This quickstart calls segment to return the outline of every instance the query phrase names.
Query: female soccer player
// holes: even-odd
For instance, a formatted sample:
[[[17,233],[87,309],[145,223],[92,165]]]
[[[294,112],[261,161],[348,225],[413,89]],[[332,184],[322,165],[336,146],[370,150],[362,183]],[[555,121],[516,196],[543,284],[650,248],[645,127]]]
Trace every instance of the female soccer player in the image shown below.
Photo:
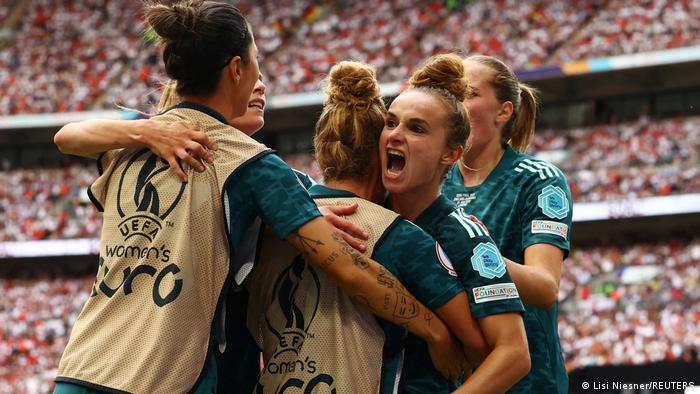
[[[484,361],[457,391],[464,392],[503,392],[526,374],[530,366],[522,317],[523,306],[519,299],[517,290],[506,270],[505,263],[485,227],[472,216],[459,209],[440,193],[440,186],[446,172],[461,155],[469,133],[469,120],[462,102],[469,91],[461,60],[458,56],[451,54],[433,57],[411,77],[409,89],[401,93],[390,106],[380,140],[380,153],[383,183],[390,195],[389,201],[392,208],[432,235],[444,249],[468,294],[471,310],[492,350]],[[410,392],[446,392],[447,384],[422,361],[425,355],[418,342],[408,348],[405,373]]]
[[[362,298],[379,315],[395,323],[402,324],[434,343],[434,359],[449,376],[461,367],[461,353],[439,319],[424,319],[428,310],[405,291],[399,300],[395,291],[379,281],[389,275],[378,263],[357,253],[340,241],[336,231],[320,219],[318,210],[290,169],[264,146],[229,125],[226,119],[243,115],[259,72],[256,59],[257,51],[249,26],[237,9],[224,3],[193,0],[182,3],[150,6],[145,17],[164,43],[164,61],[168,75],[177,82],[177,92],[185,101],[158,118],[164,120],[183,119],[198,125],[219,148],[208,170],[199,174],[186,167],[189,183],[181,182],[157,156],[145,149],[121,149],[104,152],[99,161],[101,175],[90,188],[91,201],[104,213],[99,269],[91,295],[76,322],[59,366],[56,392],[212,392],[216,384],[215,347],[225,345],[225,338],[216,337],[221,302],[237,285],[239,252],[245,245],[258,216],[272,228],[280,238],[286,238],[323,272],[338,281],[339,286],[354,297]],[[389,308],[399,302],[408,308]]]
[[[366,393],[405,391],[401,377],[404,355],[402,339],[406,336],[402,328],[376,320],[367,309],[340,292],[336,286],[299,256],[298,252],[274,237],[263,240],[259,261],[251,273],[248,322],[251,333],[263,351],[264,367],[258,388],[262,392],[279,392],[290,386],[310,393],[315,390]],[[385,196],[379,168],[378,144],[386,110],[373,69],[361,63],[345,61],[337,64],[330,70],[323,111],[317,124],[314,141],[316,157],[324,176],[324,185],[312,185],[309,192],[319,206],[358,204],[360,209],[349,218],[369,233],[368,253],[401,281],[443,320],[465,345],[465,351],[478,363],[488,351],[476,322],[472,321],[466,294],[447,257],[433,238],[397,214],[381,206]],[[395,286],[397,293],[404,290]]]
[[[507,260],[507,269],[517,286],[526,309],[524,318],[532,364],[531,372],[513,388],[514,392],[568,392],[568,380],[560,346],[557,325],[557,299],[562,263],[569,251],[570,228],[572,219],[572,200],[568,182],[563,172],[551,164],[522,153],[527,147],[535,126],[536,100],[534,93],[530,88],[519,82],[511,70],[499,60],[486,56],[474,56],[464,59],[464,65],[473,93],[464,101],[469,113],[472,131],[471,146],[451,169],[443,185],[442,192],[466,211],[479,217],[489,230],[500,251]]]

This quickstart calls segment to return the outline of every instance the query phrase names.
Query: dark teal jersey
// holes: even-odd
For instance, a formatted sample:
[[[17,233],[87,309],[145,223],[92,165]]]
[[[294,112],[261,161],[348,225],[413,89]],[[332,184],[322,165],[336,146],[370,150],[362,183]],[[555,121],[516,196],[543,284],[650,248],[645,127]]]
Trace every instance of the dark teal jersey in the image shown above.
[[[503,256],[523,265],[525,248],[535,244],[544,243],[553,245],[563,250],[566,258],[570,248],[570,229],[572,221],[572,200],[568,182],[562,171],[549,163],[515,151],[510,146],[506,146],[506,151],[500,162],[481,185],[473,187],[463,186],[463,180],[457,164],[452,168],[442,186],[442,193],[467,212],[476,216],[485,224]],[[525,305],[526,312],[524,320],[532,363],[531,372],[510,390],[514,392],[532,392],[539,390],[549,393],[557,392],[564,393],[568,391],[568,379],[561,351],[557,327],[557,305],[548,310]]]
[[[307,190],[311,188],[311,186],[318,184],[317,183],[314,179],[307,174],[299,170],[295,169],[293,169],[294,172],[297,177],[301,183],[304,187]]]
[[[236,392],[240,390],[251,392],[256,383],[259,369],[259,350],[248,333],[245,322],[247,299],[247,292],[242,289],[243,281],[252,268],[257,250],[262,221],[273,229],[278,237],[282,239],[309,221],[320,215],[316,205],[288,165],[275,154],[267,154],[244,165],[228,178],[224,189],[223,198],[226,212],[232,260],[231,267],[231,280],[226,300],[222,307],[227,311],[218,316],[222,321],[214,327],[219,349],[225,350],[217,356],[219,392]]]
[[[428,234],[410,221],[399,217],[390,228],[388,228],[375,245],[372,258],[384,266],[420,301],[427,307],[434,310],[442,306],[465,289],[457,278],[457,274],[439,244]],[[393,393],[397,384],[403,387],[402,364],[402,349],[407,333],[404,329],[378,318],[385,333],[386,339],[383,352],[381,393]],[[351,198],[357,196],[350,192],[333,189],[317,184],[311,187],[309,191],[313,198]],[[426,354],[428,365],[432,368],[430,357]]]
[[[439,196],[416,220],[416,224],[436,239],[443,249],[441,258],[458,276],[464,289],[467,293],[472,314],[477,319],[496,314],[512,312],[522,313],[524,309],[516,288],[506,269],[505,262],[485,227],[472,216],[457,208],[453,203],[443,196]],[[426,344],[415,336],[410,336],[407,349],[404,386],[399,391],[415,393],[442,393],[451,391],[450,385],[432,366]]]

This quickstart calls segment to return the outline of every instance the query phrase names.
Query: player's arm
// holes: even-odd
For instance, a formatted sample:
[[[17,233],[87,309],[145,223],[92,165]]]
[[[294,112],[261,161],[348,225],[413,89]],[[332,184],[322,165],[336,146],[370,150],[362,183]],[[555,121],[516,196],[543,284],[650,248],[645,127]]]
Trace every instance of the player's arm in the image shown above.
[[[526,247],[524,255],[525,264],[519,264],[506,259],[508,272],[516,285],[521,298],[524,303],[546,309],[553,307],[557,300],[564,253],[561,249],[551,244],[540,243]]]
[[[472,316],[466,292],[462,291],[445,304],[435,310],[436,315],[442,320],[461,342],[468,361],[474,366],[480,365],[491,350],[485,339],[478,323]]]
[[[70,123],[62,127],[54,137],[54,142],[62,153],[91,158],[98,158],[100,154],[113,149],[147,147],[159,156],[167,161],[181,180],[186,181],[187,177],[178,163],[178,159],[182,160],[197,171],[203,171],[204,168],[198,157],[210,162],[214,159],[206,149],[216,149],[215,144],[203,133],[196,130],[189,122],[183,121],[165,122],[146,119],[140,120],[116,120],[92,119],[79,122]]]
[[[465,363],[463,352],[443,322],[433,316],[432,312],[407,291],[395,277],[375,261],[366,257],[347,244],[335,229],[324,220],[317,216],[286,237],[286,239],[306,256],[308,260],[335,280],[340,289],[357,302],[364,304],[376,315],[390,322],[404,327],[428,343],[432,360],[438,370],[447,378],[455,379],[461,372]]]
[[[493,349],[482,363],[455,393],[503,393],[529,372],[531,364],[523,320],[519,313],[511,312],[486,316],[478,320],[488,345]]]

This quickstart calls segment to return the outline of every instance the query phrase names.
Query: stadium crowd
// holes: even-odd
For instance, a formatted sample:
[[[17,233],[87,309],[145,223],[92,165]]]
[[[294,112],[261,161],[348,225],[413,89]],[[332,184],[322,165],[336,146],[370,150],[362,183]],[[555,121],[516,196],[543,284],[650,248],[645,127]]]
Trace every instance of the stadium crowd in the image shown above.
[[[700,343],[700,237],[691,240],[576,249],[564,264],[560,290],[561,306],[559,324],[562,345],[568,369],[607,364],[640,364],[664,360],[698,361]],[[74,321],[89,294],[93,277],[59,277],[0,278],[0,290],[3,294],[0,310],[0,386],[0,392],[27,393],[49,392],[59,359]],[[642,281],[628,281],[622,273],[630,267],[657,267],[656,273]]]
[[[558,130],[537,131],[529,149],[532,154],[549,151],[563,151],[565,159],[556,163],[568,176],[575,201],[582,202],[700,192],[700,118],[694,117],[655,121],[643,117],[634,122],[573,129],[565,132]]]
[[[0,242],[11,241],[23,241],[53,239],[92,238],[98,237],[102,221],[96,210],[87,198],[86,189],[97,176],[96,165],[87,165],[81,162],[69,162],[62,168],[37,168],[0,171]]]
[[[0,382],[0,392],[5,393],[24,394],[51,393],[59,361],[74,322],[89,294],[93,278],[88,276],[83,278],[53,277],[13,278],[0,278],[0,291],[3,295],[0,304]]]
[[[556,164],[562,168],[569,178],[575,202],[587,202],[700,192],[700,133],[700,117],[691,117],[657,121],[643,119],[633,122],[573,129],[565,132],[545,131],[536,133],[530,150],[534,154],[545,152],[564,152],[564,159]],[[86,189],[97,175],[95,166],[81,162],[68,162],[63,167],[14,169],[0,172],[0,241],[18,241],[73,238],[96,238],[101,227],[101,219],[86,196]],[[283,157],[291,166],[305,172],[317,180],[321,180],[321,174],[311,154],[294,154]]]
[[[590,366],[628,364],[642,364],[666,360],[699,361],[700,341],[700,237],[687,241],[673,241],[625,246],[610,246],[575,250],[564,264],[560,288],[560,300],[562,304],[559,321],[560,338],[569,370]]]
[[[400,82],[424,59],[437,52],[457,48],[470,53],[478,52],[498,56],[517,70],[588,58],[699,44],[700,37],[700,1],[584,0],[573,7],[556,0],[519,1],[515,0],[457,2],[413,0],[335,2],[327,0],[245,1],[237,2],[253,26],[262,58],[262,71],[265,76],[269,94],[315,91],[332,64],[345,59],[355,59],[375,65],[381,82]],[[165,76],[151,34],[142,32],[139,2],[98,0],[29,0],[16,3],[25,8],[9,39],[0,42],[0,90],[5,92],[0,99],[0,115],[75,111],[109,108],[119,105],[147,110]],[[0,5],[0,20],[11,8]]]

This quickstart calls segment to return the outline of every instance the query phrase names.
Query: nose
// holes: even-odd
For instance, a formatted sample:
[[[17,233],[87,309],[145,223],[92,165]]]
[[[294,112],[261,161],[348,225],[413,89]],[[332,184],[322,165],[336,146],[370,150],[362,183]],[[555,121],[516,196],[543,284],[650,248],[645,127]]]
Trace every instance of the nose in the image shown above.
[[[266,86],[263,81],[259,79],[256,83],[254,89],[254,93],[258,93],[262,95],[264,95],[266,91]]]
[[[393,129],[388,130],[388,141],[394,143],[398,143],[403,141],[404,134],[403,131],[403,126],[404,125],[400,124],[398,126],[393,128]]]

